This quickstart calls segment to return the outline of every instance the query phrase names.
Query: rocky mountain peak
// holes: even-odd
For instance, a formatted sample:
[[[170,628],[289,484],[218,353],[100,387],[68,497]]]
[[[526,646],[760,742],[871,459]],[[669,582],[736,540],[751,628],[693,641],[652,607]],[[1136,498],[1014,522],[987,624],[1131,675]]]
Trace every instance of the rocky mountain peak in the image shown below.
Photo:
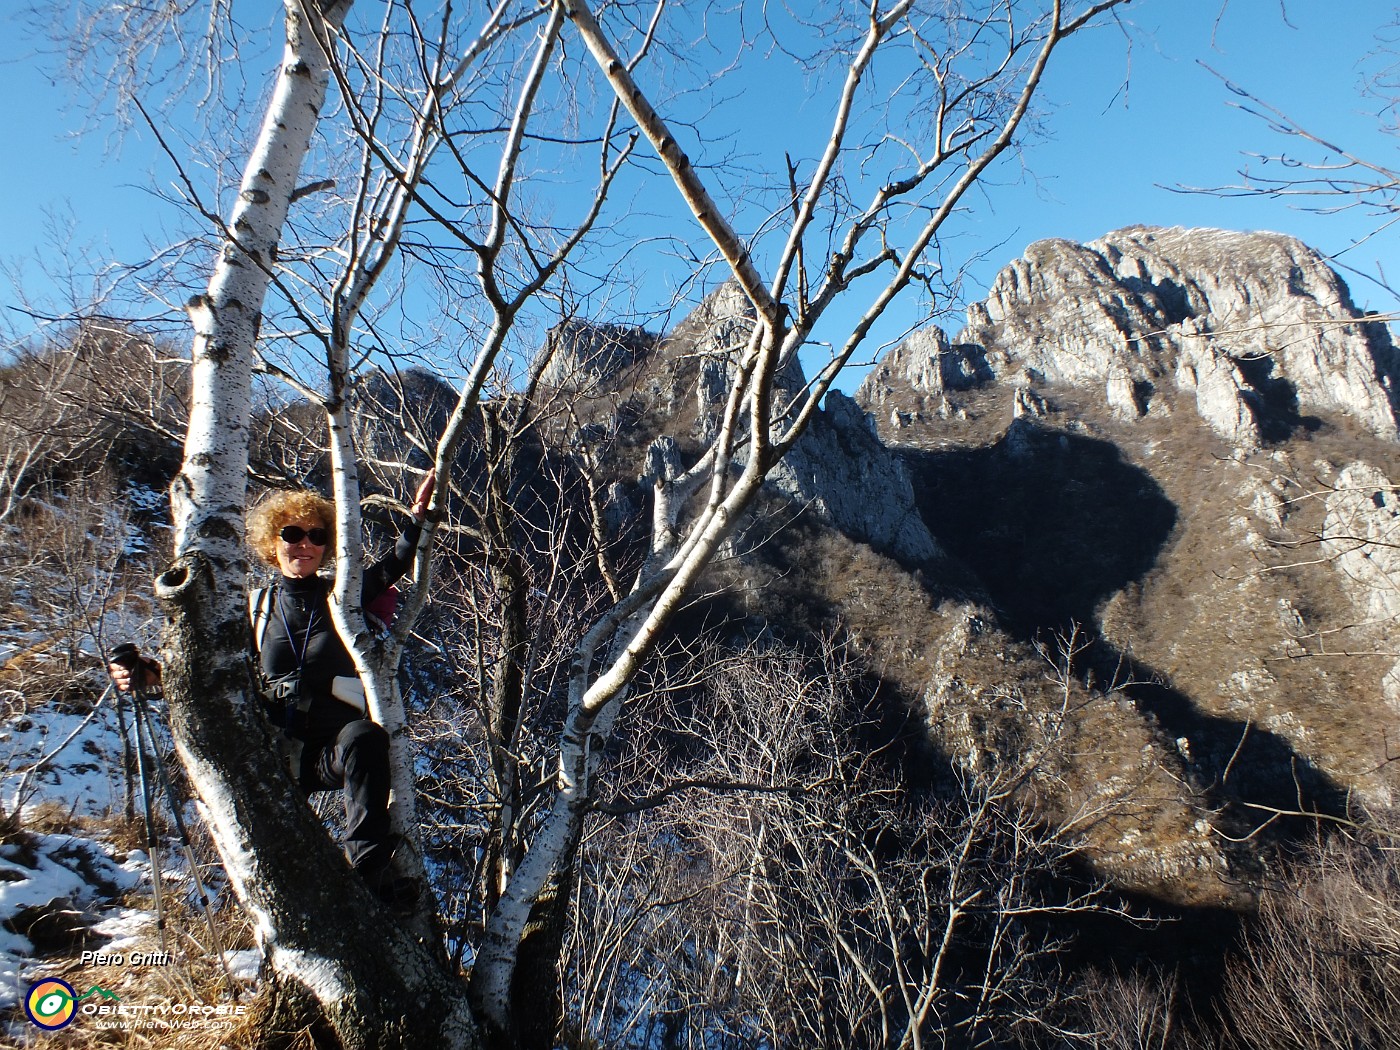
[[[618,376],[647,354],[655,345],[658,337],[638,327],[615,324],[600,324],[574,319],[556,325],[548,334],[544,353],[548,357],[540,379],[546,386],[575,393],[588,392],[616,381]]]
[[[1063,764],[1031,790],[1044,813],[1116,812],[1089,835],[1095,868],[1119,884],[1191,904],[1236,902],[1259,813],[1306,804],[1333,813],[1352,799],[1387,806],[1400,796],[1400,775],[1383,732],[1400,706],[1400,666],[1394,653],[1393,546],[1400,495],[1394,476],[1400,361],[1386,325],[1357,311],[1343,282],[1311,248],[1278,234],[1131,227],[1088,243],[1042,240],[1003,270],[956,337],[930,325],[884,356],[852,399],[833,391],[799,443],[769,477],[767,511],[799,508],[810,527],[765,545],[743,543],[746,601],[769,621],[813,623],[844,632],[923,715],[933,745],[968,766],[1022,761],[1054,731],[1064,742]],[[660,340],[604,330],[571,334],[576,371],[598,377],[587,399],[600,432],[622,435],[620,480],[646,450],[626,445],[629,420],[644,420],[684,460],[709,441],[755,319],[740,290],[724,284]],[[779,392],[803,389],[797,360],[786,364]],[[1046,660],[1060,677],[1047,686]]]
[[[1131,227],[1085,244],[1056,239],[1036,242],[998,274],[986,299],[968,309],[968,324],[951,345],[941,332],[922,333],[893,352],[869,379],[859,399],[882,420],[889,413],[888,392],[903,385],[913,392],[936,393],[992,378],[1018,378],[1038,385],[1098,388],[1109,410],[1125,421],[1192,408],[1210,428],[1239,448],[1256,448],[1317,425],[1320,419],[1345,420],[1378,437],[1396,441],[1400,406],[1400,358],[1385,325],[1370,323],[1352,302],[1347,286],[1316,252],[1292,237],[1271,233]]]
[[[1102,869],[1130,883],[1167,885],[1209,898],[1216,864],[1252,863],[1228,847],[1216,858],[1199,828],[1249,828],[1253,813],[1297,806],[1284,789],[1329,812],[1356,800],[1388,807],[1400,796],[1393,744],[1400,678],[1394,643],[1400,490],[1394,467],[1400,410],[1400,359],[1385,321],[1358,311],[1344,282],[1319,254],[1293,238],[1272,233],[1132,227],[1087,243],[1041,240],[1004,268],[954,337],[930,325],[882,357],[855,398],[911,479],[918,510],[938,546],[982,586],[993,654],[1083,631],[1079,668],[1120,684],[1127,703],[1091,703],[1076,715],[1084,766],[1065,776],[1086,786],[1112,783],[1140,758],[1142,774],[1191,788],[1158,812],[1160,836],[1131,827],[1116,841],[1096,841]],[[979,666],[977,651],[952,644],[938,643],[926,699],[930,729],[952,754],[1005,753],[1009,736],[1037,740],[1034,715],[1008,714],[1015,730],[988,731],[1008,670]],[[1151,858],[1185,857],[1170,873]]]

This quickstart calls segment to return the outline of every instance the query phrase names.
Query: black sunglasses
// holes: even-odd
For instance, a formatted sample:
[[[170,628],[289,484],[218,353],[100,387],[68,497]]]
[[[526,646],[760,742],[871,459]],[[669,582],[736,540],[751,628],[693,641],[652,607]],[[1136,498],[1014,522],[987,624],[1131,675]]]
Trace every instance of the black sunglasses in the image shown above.
[[[295,545],[307,538],[314,546],[323,547],[327,545],[329,538],[329,533],[327,529],[318,527],[307,529],[294,525],[289,525],[282,528],[279,534],[281,539],[290,545]]]

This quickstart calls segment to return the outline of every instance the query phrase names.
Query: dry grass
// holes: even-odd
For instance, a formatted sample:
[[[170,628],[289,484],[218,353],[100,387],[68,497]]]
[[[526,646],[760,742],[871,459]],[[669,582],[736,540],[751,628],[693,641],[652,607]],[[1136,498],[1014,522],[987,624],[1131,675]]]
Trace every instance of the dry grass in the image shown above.
[[[1400,1023],[1400,824],[1393,813],[1380,815],[1375,824],[1341,829],[1318,825],[1316,839],[1298,855],[1274,865],[1275,880],[1261,898],[1258,915],[1223,968],[1223,980],[1206,987],[1195,986],[1196,1002],[1190,1000],[1191,972],[1149,969],[1136,972],[1087,974],[1079,990],[1083,1029],[1090,1035],[1072,1045],[1094,1050],[1381,1050],[1394,1046]]]
[[[1376,826],[1322,836],[1283,881],[1263,897],[1258,924],[1236,964],[1228,970],[1222,1007],[1230,1020],[1230,1046],[1239,1050],[1299,1050],[1326,1047],[1391,1047],[1400,1029],[1400,824],[1391,813]]]
[[[105,961],[84,960],[80,952],[34,960],[29,968],[32,974],[65,979],[82,997],[98,987],[118,997],[121,1004],[137,1009],[167,1004],[196,1004],[242,1010],[244,1018],[228,1017],[227,1029],[146,1029],[136,1022],[125,1028],[100,1028],[98,1017],[80,1014],[61,1036],[66,1046],[231,1048],[237,1050],[261,1045],[258,1030],[253,1024],[255,992],[239,984],[236,994],[216,955],[211,951],[209,930],[203,913],[190,896],[188,882],[168,882],[164,896],[166,924],[165,949],[152,923],[119,949],[97,945],[92,948],[108,957]],[[226,952],[253,947],[252,926],[228,897],[216,902],[213,916]],[[150,912],[155,906],[148,892],[129,892],[116,902],[125,908]],[[137,966],[130,963],[134,954],[159,957],[161,950],[169,952],[169,963]],[[24,1026],[22,1008],[13,1011],[8,1019]],[[87,1003],[105,1004],[107,996],[91,995]],[[96,822],[85,822],[84,832],[97,832]],[[122,955],[122,964],[112,963],[111,956]]]

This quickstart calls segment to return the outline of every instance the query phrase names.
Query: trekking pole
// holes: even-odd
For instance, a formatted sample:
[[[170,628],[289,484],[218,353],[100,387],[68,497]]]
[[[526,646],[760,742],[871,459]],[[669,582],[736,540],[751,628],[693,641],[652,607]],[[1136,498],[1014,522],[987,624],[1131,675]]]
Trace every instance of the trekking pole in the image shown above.
[[[120,739],[122,744],[122,766],[124,794],[124,818],[129,826],[135,819],[133,785],[134,761],[125,716],[119,695],[115,707]]]
[[[136,735],[135,748],[148,850],[152,871],[153,896],[158,934],[162,951],[167,951],[166,921],[162,892],[162,880],[158,852],[158,843],[154,817],[152,792],[146,752],[143,742],[140,723],[135,714],[135,695],[138,688],[133,678],[133,728]]]
[[[150,710],[149,694],[144,688],[133,684],[133,694],[136,720],[143,726],[154,757],[154,766],[160,786],[165,794],[196,891],[198,903],[209,931],[212,949],[219,959],[227,984],[235,998],[239,997],[240,991],[232,976],[212,914],[212,904],[208,891],[200,874],[190,835],[163,756],[159,747]]]

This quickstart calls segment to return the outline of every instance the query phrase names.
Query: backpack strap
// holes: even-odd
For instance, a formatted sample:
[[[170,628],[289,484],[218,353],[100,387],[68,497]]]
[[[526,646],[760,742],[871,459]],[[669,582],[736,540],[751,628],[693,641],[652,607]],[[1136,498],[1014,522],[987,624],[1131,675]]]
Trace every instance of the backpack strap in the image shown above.
[[[248,595],[250,624],[254,651],[260,654],[276,600],[275,586],[264,586],[251,589]]]
[[[260,655],[268,627],[271,621],[277,598],[276,589],[275,585],[252,588],[248,593],[249,615],[252,640],[252,654],[256,673],[261,681]],[[291,736],[285,727],[274,728],[275,735],[274,744],[294,783],[300,783],[303,742]],[[310,698],[299,698],[297,709],[304,715],[310,704]]]

